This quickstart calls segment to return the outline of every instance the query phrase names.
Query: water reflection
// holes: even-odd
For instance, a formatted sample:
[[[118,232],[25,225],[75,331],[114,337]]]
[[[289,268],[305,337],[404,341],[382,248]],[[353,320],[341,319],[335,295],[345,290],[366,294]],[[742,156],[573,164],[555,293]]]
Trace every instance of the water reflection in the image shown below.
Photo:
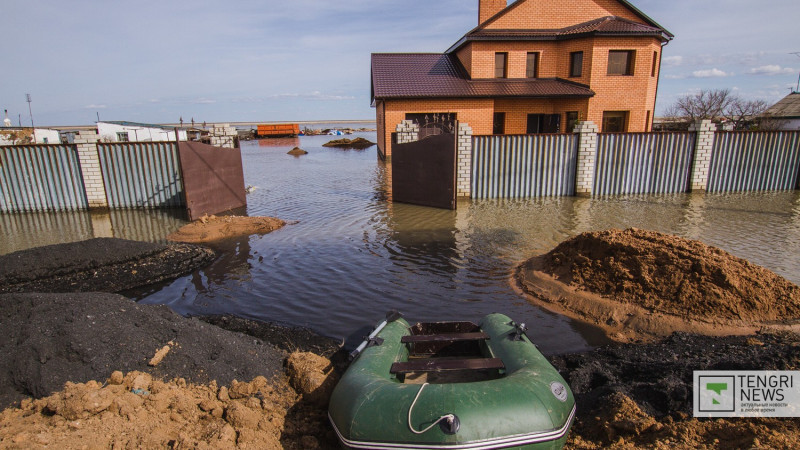
[[[0,213],[0,255],[38,246],[78,241],[98,237],[111,237],[152,242],[166,242],[166,236],[187,223],[185,212],[180,209],[163,209],[143,210],[122,209],[105,211],[36,212],[22,213]]]

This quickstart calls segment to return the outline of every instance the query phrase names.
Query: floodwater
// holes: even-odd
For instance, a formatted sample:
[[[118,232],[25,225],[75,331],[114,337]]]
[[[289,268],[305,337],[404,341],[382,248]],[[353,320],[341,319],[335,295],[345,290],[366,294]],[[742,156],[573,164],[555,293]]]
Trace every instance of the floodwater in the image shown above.
[[[529,326],[528,335],[548,354],[581,350],[607,342],[598,329],[537,308],[514,291],[508,278],[516,264],[533,255],[547,251],[562,241],[583,231],[632,227],[652,229],[702,241],[766,267],[800,285],[800,193],[691,194],[589,198],[566,197],[510,200],[460,200],[456,212],[391,202],[390,164],[378,160],[375,147],[364,150],[344,150],[321,147],[333,136],[310,136],[299,138],[242,142],[245,183],[256,188],[248,197],[248,215],[275,216],[291,223],[268,235],[234,239],[213,245],[222,256],[208,267],[168,283],[125,294],[144,303],[167,304],[179,313],[192,315],[227,313],[254,319],[308,327],[319,333],[355,343],[392,308],[400,310],[411,321],[448,320],[476,320],[490,312],[501,312]],[[102,215],[80,213],[0,215],[0,254],[35,245],[106,235],[156,241],[185,222],[180,213],[167,211],[125,211]],[[298,158],[285,153],[296,145],[310,152]],[[375,140],[375,132],[350,135]]]

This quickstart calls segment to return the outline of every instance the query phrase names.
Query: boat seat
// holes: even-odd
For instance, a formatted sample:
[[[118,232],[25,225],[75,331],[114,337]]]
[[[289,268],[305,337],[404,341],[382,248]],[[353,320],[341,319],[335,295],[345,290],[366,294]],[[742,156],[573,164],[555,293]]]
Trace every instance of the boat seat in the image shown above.
[[[397,362],[393,363],[390,369],[390,373],[395,374],[402,374],[416,372],[434,372],[456,370],[504,369],[505,367],[500,358],[480,358],[458,359],[422,359],[403,362]]]
[[[406,335],[401,337],[401,343],[417,343],[440,342],[472,341],[489,339],[489,335],[484,332],[472,332],[468,333],[451,333],[441,334],[419,335]]]

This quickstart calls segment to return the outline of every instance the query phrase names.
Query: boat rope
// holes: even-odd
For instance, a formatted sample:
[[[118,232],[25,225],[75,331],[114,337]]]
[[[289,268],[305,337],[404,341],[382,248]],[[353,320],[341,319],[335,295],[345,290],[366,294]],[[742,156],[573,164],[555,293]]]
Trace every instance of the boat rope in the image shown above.
[[[443,420],[447,420],[451,424],[456,417],[452,414],[446,414],[441,416],[434,422],[426,428],[420,431],[417,430],[413,427],[411,417],[413,409],[423,390],[429,383],[423,383],[420,388],[415,397],[409,409],[408,414],[408,424],[409,428],[413,433],[418,434],[422,434],[426,432]]]

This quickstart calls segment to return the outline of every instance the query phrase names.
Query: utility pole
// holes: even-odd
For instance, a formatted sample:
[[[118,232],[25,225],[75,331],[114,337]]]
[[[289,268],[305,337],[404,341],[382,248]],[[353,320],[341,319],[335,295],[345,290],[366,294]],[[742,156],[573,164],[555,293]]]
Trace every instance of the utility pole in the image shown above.
[[[34,145],[36,143],[35,128],[33,118],[32,116],[31,103],[32,102],[30,94],[26,94],[26,101],[28,102],[29,106],[29,112],[31,121],[31,125],[33,132],[33,141]]]
[[[800,93],[800,71],[799,71],[797,87],[794,92],[795,93]],[[789,54],[793,54],[799,57],[800,57],[800,52],[792,52]]]

